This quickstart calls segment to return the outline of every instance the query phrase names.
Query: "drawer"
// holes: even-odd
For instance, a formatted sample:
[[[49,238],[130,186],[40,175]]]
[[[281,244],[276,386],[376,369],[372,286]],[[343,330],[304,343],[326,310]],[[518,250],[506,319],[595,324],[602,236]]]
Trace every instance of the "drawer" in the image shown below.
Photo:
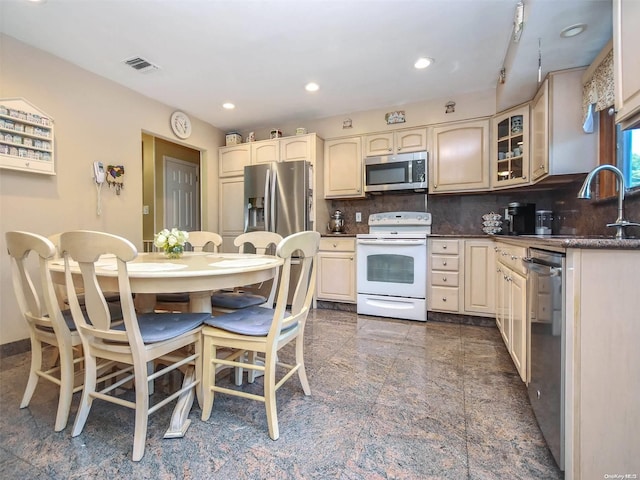
[[[440,286],[459,287],[459,272],[437,272],[432,272],[431,279],[431,284],[435,286]]]
[[[496,254],[496,259],[513,270],[527,277],[527,269],[522,259],[527,256],[527,248],[513,245],[501,244],[497,244],[495,248]]]
[[[458,310],[459,288],[437,287],[432,287],[431,309],[457,312]]]
[[[435,239],[431,241],[431,253],[440,254],[450,254],[457,255],[459,252],[459,242],[456,240],[447,240]]]
[[[449,255],[431,255],[431,267],[432,271],[437,270],[452,271],[459,272],[459,257],[455,255],[447,256]]]
[[[322,237],[320,241],[319,249],[322,251],[342,251],[355,252],[355,238],[346,238]]]

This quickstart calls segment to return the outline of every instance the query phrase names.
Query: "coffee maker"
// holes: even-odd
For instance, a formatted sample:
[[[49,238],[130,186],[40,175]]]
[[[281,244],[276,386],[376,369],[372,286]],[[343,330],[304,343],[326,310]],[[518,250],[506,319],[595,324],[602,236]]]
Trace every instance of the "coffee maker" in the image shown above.
[[[536,215],[535,204],[525,203],[513,202],[508,204],[505,210],[505,222],[507,225],[507,235],[514,235],[535,234],[536,220]]]

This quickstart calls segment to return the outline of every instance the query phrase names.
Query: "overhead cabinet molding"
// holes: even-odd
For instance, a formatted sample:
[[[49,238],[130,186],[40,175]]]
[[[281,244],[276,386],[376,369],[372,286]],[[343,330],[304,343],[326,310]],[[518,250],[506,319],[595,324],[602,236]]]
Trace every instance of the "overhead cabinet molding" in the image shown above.
[[[23,98],[11,98],[9,99],[0,99],[0,168],[52,175],[55,175],[54,122],[50,116]]]

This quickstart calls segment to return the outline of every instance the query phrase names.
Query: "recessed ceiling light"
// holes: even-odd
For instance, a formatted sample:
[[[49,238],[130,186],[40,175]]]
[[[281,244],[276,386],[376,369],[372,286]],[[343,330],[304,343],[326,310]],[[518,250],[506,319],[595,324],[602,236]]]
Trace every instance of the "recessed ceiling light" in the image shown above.
[[[306,90],[310,92],[314,92],[319,90],[319,85],[313,82],[309,82],[305,87]]]
[[[224,109],[231,110],[235,108],[235,105],[233,103],[227,102],[222,105]]]
[[[426,68],[434,62],[435,61],[431,58],[425,57],[421,57],[414,63],[414,67],[417,69],[422,69]]]
[[[564,28],[560,33],[560,36],[564,38],[568,38],[576,36],[582,33],[586,30],[587,26],[586,24],[576,24]]]

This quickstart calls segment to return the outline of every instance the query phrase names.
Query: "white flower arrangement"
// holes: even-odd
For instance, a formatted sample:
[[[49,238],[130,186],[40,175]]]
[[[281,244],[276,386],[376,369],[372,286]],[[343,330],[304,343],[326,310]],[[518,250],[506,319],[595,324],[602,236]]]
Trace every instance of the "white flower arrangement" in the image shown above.
[[[170,229],[172,230],[164,229],[154,235],[154,244],[157,248],[162,249],[169,258],[179,258],[184,251],[184,246],[189,237],[188,232],[179,230],[175,228]]]

